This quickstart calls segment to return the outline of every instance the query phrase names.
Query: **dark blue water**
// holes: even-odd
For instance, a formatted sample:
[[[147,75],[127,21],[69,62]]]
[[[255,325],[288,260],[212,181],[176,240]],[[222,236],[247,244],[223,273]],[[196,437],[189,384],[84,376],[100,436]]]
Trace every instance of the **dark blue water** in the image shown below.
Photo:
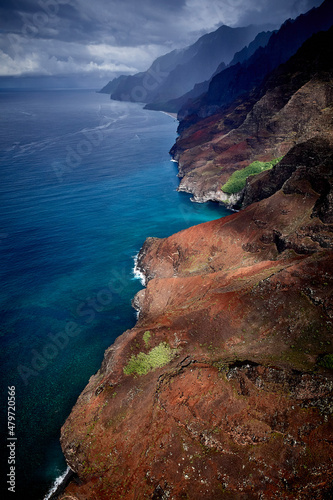
[[[133,260],[147,236],[164,237],[189,226],[226,215],[226,211],[214,204],[199,205],[191,203],[188,195],[176,191],[178,183],[176,165],[170,161],[168,152],[176,137],[176,121],[165,114],[143,110],[140,105],[109,101],[108,96],[90,91],[2,92],[0,98],[1,184],[0,238],[1,374],[2,420],[5,426],[2,453],[7,460],[6,437],[6,414],[7,386],[15,386],[16,398],[15,458],[17,498],[43,498],[52,483],[66,468],[59,444],[60,428],[89,378],[99,367],[105,350],[122,332],[135,324],[135,314],[131,307],[131,298],[142,286],[133,276]],[[1,474],[7,474],[9,465],[5,463]]]

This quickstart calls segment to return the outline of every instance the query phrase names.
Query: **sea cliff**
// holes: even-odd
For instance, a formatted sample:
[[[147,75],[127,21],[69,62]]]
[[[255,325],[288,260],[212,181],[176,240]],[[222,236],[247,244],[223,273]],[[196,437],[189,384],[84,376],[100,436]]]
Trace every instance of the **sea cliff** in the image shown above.
[[[179,164],[182,190],[190,191],[198,202],[210,199],[226,202],[242,210],[227,217],[190,228],[164,239],[148,237],[137,258],[136,267],[145,278],[145,286],[132,301],[139,317],[136,326],[119,337],[106,352],[101,368],[90,380],[62,428],[61,443],[66,460],[75,476],[60,499],[187,499],[191,500],[242,499],[329,499],[333,493],[333,371],[333,231],[332,30],[313,36],[289,61],[269,75],[263,83],[216,114],[185,127],[172,151]],[[233,175],[255,161],[270,162],[269,169],[245,179],[233,202],[221,188]]]
[[[210,200],[224,203],[231,207],[238,207],[243,193],[235,193],[233,197],[223,191],[223,186],[233,173],[246,167],[255,161],[267,161],[282,157],[296,144],[301,143],[317,135],[323,135],[332,129],[333,33],[332,27],[329,31],[318,33],[308,40],[288,62],[280,66],[269,75],[261,85],[240,97],[212,116],[191,124],[190,116],[179,125],[180,135],[170,152],[178,162],[180,182],[179,190],[192,193],[195,201],[202,202]]]
[[[269,196],[228,217],[190,228],[166,239],[149,238],[141,249],[137,265],[146,276],[147,287],[136,296],[135,303],[140,312],[136,327],[124,333],[106,353],[100,371],[90,379],[62,430],[61,442],[67,462],[80,479],[67,487],[66,494],[78,499],[163,498],[215,499],[222,498],[326,498],[333,478],[332,457],[332,345],[333,295],[332,137],[311,140],[292,149],[285,159],[285,165],[293,164],[280,188],[278,184]],[[273,168],[276,177],[281,166]]]

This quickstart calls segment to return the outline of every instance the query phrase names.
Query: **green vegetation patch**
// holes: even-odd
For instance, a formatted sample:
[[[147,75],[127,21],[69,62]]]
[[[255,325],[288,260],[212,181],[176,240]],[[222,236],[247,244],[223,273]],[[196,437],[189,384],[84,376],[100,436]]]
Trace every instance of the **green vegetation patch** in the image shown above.
[[[145,331],[143,335],[143,340],[147,348],[148,346],[149,348],[150,338],[151,340],[151,335],[150,331]]]
[[[226,183],[221,187],[222,191],[228,194],[234,194],[240,191],[244,188],[246,183],[246,179],[250,176],[256,175],[262,172],[270,169],[278,163],[283,157],[279,157],[268,162],[255,161],[243,169],[234,172],[230,177]]]
[[[324,356],[320,359],[318,363],[319,365],[324,367],[326,368],[333,369],[333,354],[328,354]]]
[[[176,354],[176,350],[172,350],[164,341],[162,343],[150,350],[148,354],[141,352],[137,355],[132,355],[128,363],[123,370],[125,375],[136,374],[141,375],[145,375],[150,371],[163,366],[169,363]]]

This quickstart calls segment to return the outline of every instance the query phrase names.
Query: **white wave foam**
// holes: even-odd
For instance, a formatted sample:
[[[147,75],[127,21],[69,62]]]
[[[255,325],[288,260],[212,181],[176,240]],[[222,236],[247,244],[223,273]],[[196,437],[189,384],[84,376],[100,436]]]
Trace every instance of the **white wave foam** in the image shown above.
[[[87,133],[93,132],[97,130],[101,130],[106,129],[118,120],[114,119],[112,120],[107,122],[91,128],[84,128],[77,132],[76,133],[76,134]]]
[[[114,119],[105,123],[103,123],[95,127],[89,128],[84,128],[74,132],[62,135],[57,136],[39,141],[35,141],[30,143],[25,144],[21,144],[18,142],[14,143],[12,148],[13,150],[18,149],[14,157],[17,158],[26,155],[35,153],[37,151],[42,151],[62,141],[66,138],[80,137],[82,134],[87,135],[89,140],[89,134],[91,134],[98,131],[102,131],[106,130],[118,120]]]
[[[145,286],[146,286],[146,279],[144,274],[139,270],[137,266],[139,252],[134,258],[134,267],[132,272],[133,272],[134,279],[139,279],[142,285]]]
[[[52,486],[47,494],[44,498],[43,500],[49,500],[51,497],[53,495],[64,480],[68,473],[69,473],[70,469],[71,468],[67,467],[66,471],[60,476],[55,480]]]
[[[55,144],[57,139],[44,139],[46,140],[32,142],[26,144],[14,143],[11,149],[17,152],[12,157],[17,158],[35,153],[37,151],[42,151]]]

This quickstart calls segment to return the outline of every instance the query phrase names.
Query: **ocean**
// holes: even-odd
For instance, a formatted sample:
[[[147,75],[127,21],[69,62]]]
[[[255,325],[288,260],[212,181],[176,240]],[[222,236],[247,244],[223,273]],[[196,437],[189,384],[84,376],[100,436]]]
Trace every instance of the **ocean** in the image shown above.
[[[190,226],[227,215],[227,210],[213,203],[193,204],[187,194],[178,192],[177,165],[171,161],[168,151],[176,139],[177,121],[166,114],[141,109],[143,105],[111,101],[107,95],[85,90],[21,91],[4,91],[0,92],[0,176],[0,225],[1,383],[3,444],[1,452],[4,463],[2,470],[2,486],[14,477],[16,498],[44,499],[55,480],[67,469],[59,444],[60,429],[80,393],[92,375],[99,369],[105,351],[123,331],[134,326],[136,317],[130,301],[142,285],[133,272],[134,259],[147,236],[165,237]],[[14,467],[14,476],[10,477],[10,466]],[[11,402],[8,410],[8,396]]]

